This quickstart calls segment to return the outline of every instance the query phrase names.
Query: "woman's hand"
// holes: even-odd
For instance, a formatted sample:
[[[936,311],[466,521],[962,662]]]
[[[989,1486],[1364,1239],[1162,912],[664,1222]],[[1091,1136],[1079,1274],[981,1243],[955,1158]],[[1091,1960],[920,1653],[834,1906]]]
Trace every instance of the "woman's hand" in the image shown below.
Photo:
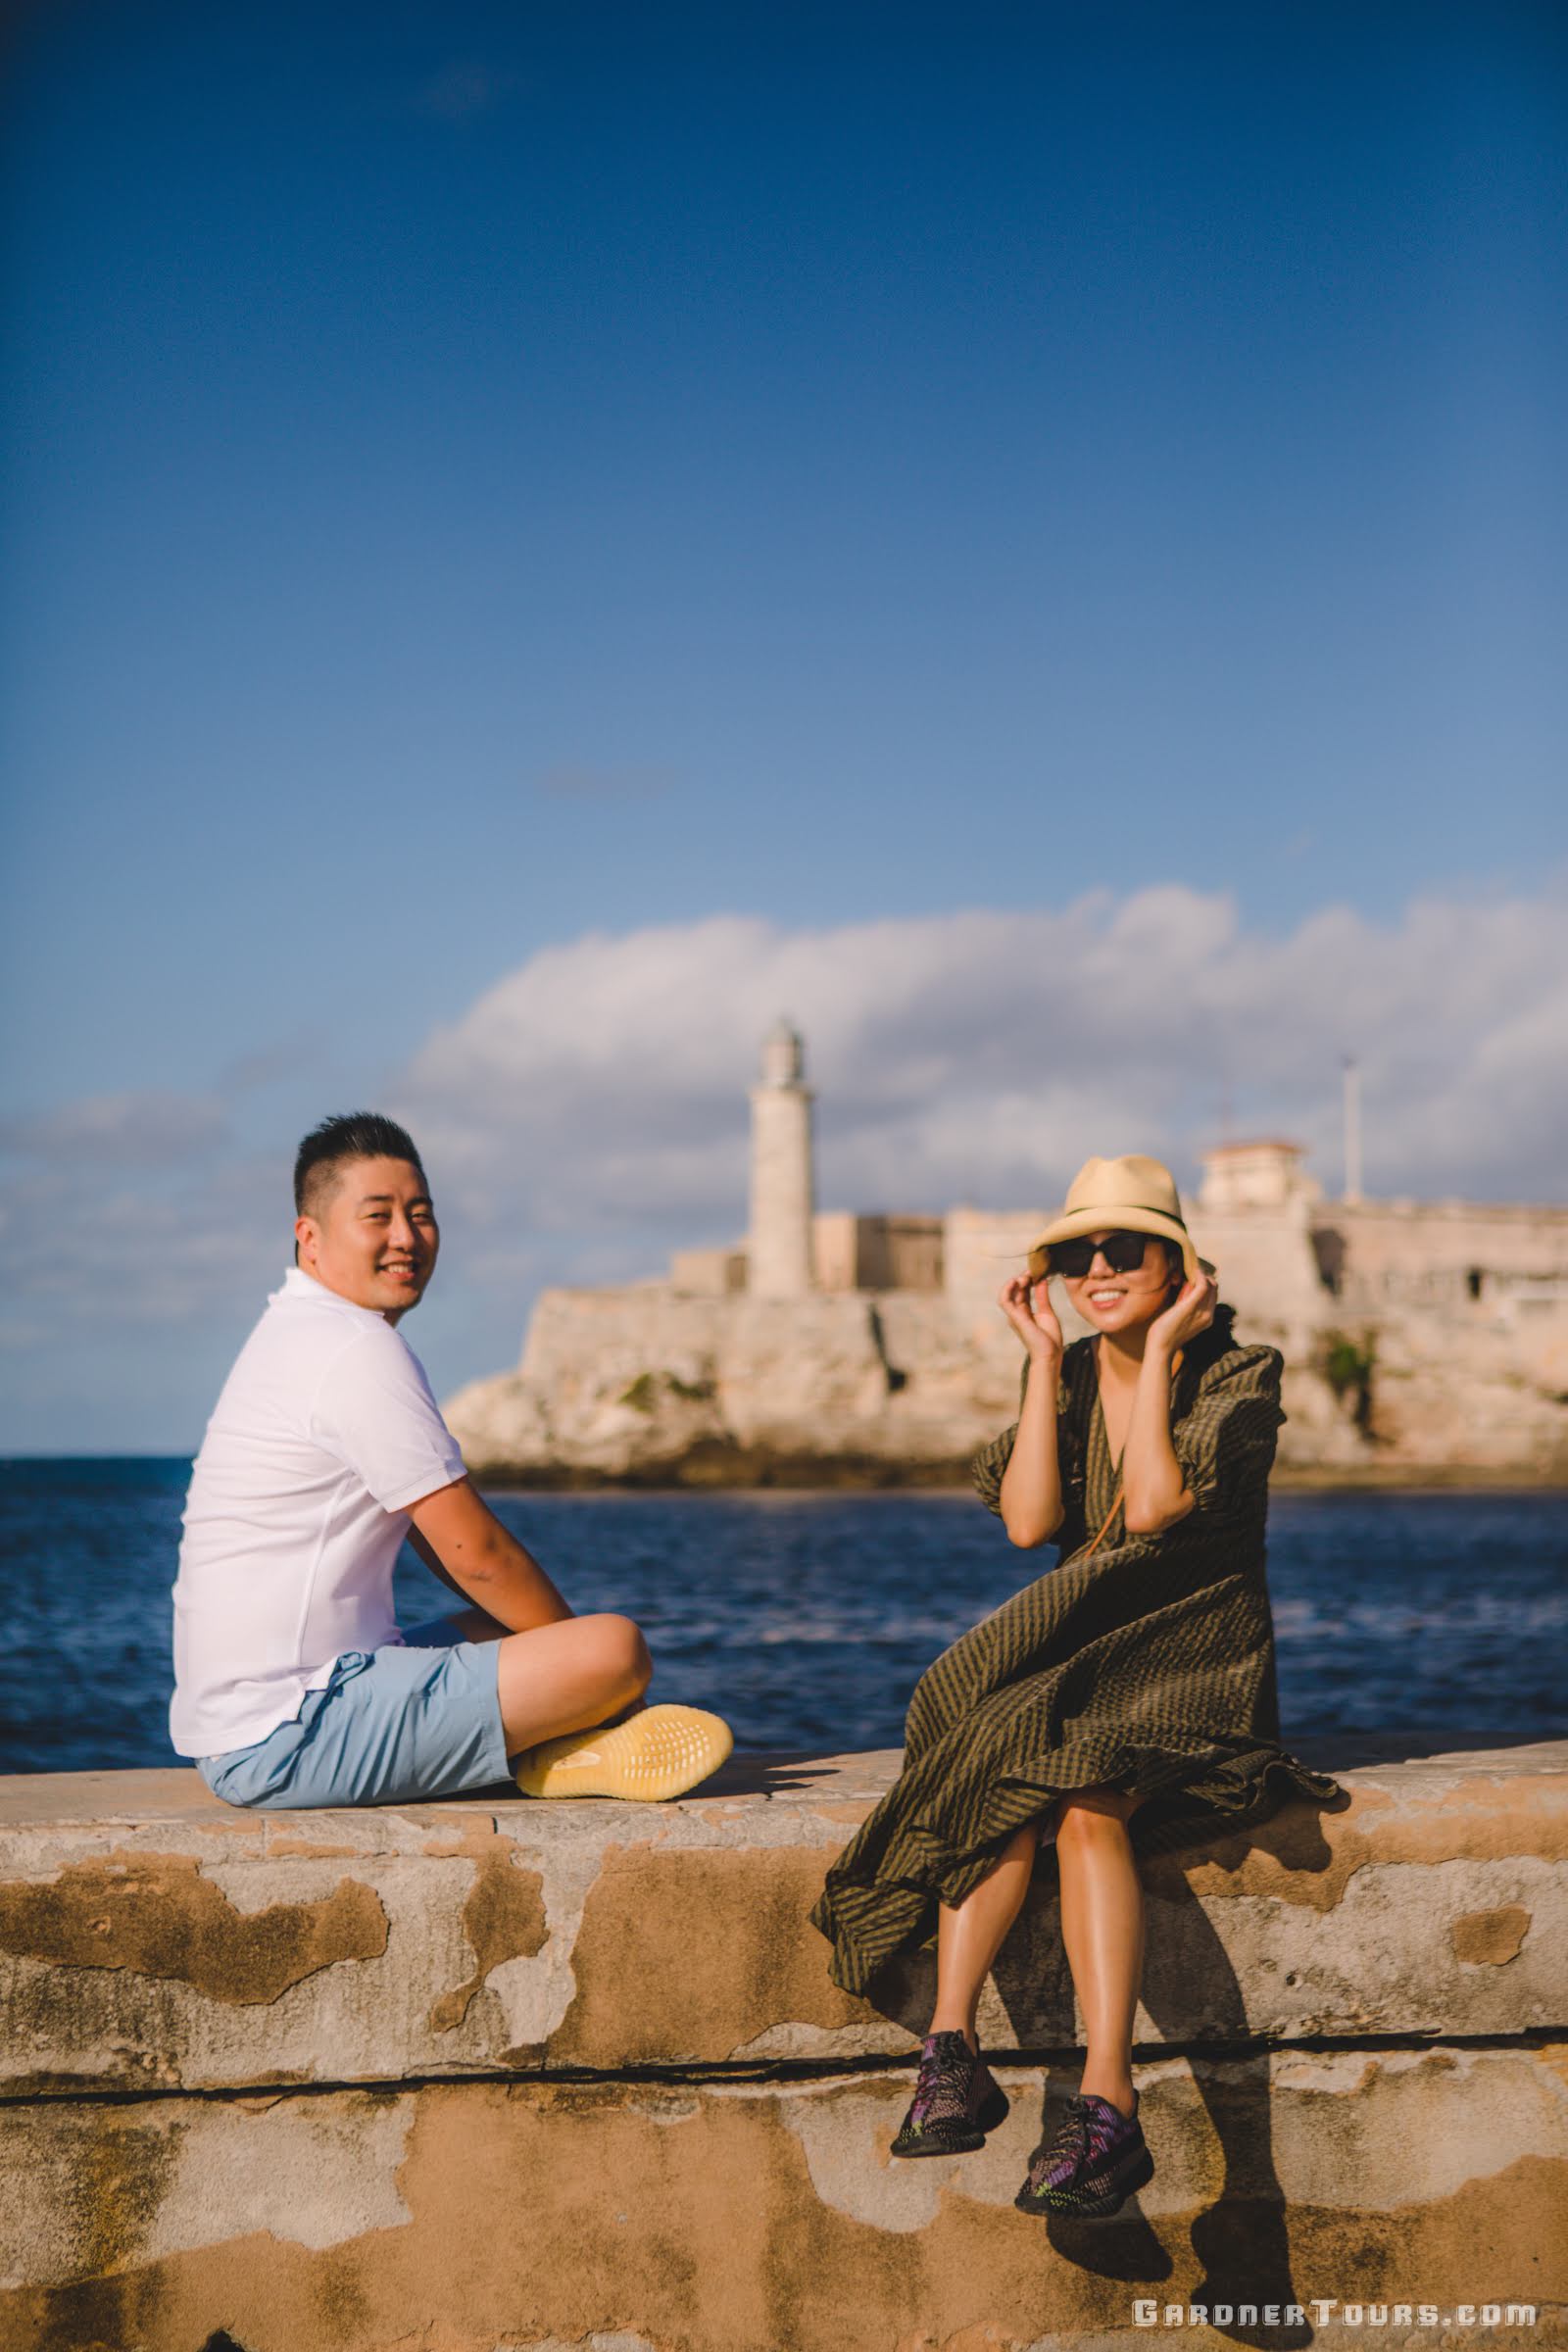
[[[1044,1280],[1033,1283],[1027,1275],[1009,1278],[998,1292],[998,1303],[1034,1359],[1060,1361],[1064,1347],[1063,1336]]]
[[[1063,1337],[1044,1282],[1018,1276],[1005,1281],[998,1293],[998,1302],[1027,1348],[1028,1362],[1012,1448],[1000,1486],[999,1508],[1011,1543],[1031,1548],[1051,1539],[1063,1517],[1056,1416]]]
[[[1183,1286],[1174,1302],[1150,1324],[1146,1348],[1154,1349],[1167,1358],[1212,1324],[1218,1301],[1217,1280],[1200,1270]]]

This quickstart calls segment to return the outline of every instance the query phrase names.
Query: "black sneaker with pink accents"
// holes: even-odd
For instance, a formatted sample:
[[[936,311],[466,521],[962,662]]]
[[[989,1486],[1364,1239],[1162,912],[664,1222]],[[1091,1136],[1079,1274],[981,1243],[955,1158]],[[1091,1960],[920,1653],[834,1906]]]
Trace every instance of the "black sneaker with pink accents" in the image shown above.
[[[1147,2183],[1155,2169],[1138,2119],[1138,2093],[1132,2117],[1124,2116],[1113,2103],[1096,2094],[1073,2093],[1068,2097],[1066,2116],[1054,2137],[1034,2152],[1026,2179],[1014,2201],[1018,2210],[1032,2214],[1060,2213],[1086,2219],[1107,2218],[1118,2211],[1128,2196]]]
[[[931,2034],[923,2043],[915,2093],[889,2153],[906,2157],[974,2151],[983,2145],[986,2133],[1004,2120],[1010,2104],[978,2053],[971,2051],[964,2034],[957,2030]]]

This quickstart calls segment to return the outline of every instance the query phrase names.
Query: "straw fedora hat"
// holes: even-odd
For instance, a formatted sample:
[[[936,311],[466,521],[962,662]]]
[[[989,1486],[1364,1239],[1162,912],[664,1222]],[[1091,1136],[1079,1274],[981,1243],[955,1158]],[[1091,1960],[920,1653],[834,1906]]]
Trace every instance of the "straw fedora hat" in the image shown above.
[[[1151,1156],[1135,1153],[1109,1158],[1095,1156],[1086,1161],[1069,1188],[1062,1212],[1048,1225],[1028,1250],[1028,1272],[1037,1281],[1050,1274],[1052,1245],[1097,1232],[1119,1229],[1146,1232],[1170,1240],[1180,1248],[1185,1277],[1190,1280],[1200,1269],[1212,1275],[1214,1268],[1200,1257],[1183,1217],[1178,1190],[1168,1167]]]

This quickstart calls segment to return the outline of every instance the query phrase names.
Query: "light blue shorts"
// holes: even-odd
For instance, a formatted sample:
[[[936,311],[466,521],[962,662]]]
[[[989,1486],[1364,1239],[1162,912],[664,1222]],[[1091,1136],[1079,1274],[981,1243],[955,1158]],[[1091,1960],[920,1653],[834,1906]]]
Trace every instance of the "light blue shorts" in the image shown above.
[[[459,1619],[444,1616],[406,1631],[402,1643],[339,1656],[325,1687],[307,1692],[297,1715],[253,1744],[198,1760],[198,1771],[217,1795],[240,1807],[290,1809],[414,1801],[510,1782],[498,1687],[499,1642],[474,1642],[463,1639]]]

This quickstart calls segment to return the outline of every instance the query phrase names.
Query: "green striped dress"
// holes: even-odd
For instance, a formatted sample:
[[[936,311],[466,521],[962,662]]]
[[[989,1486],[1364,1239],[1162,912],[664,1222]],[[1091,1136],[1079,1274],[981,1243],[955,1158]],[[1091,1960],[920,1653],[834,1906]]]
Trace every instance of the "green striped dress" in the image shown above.
[[[1094,1555],[1075,1560],[1111,1511],[1117,1482],[1102,1413],[1092,1336],[1064,1349],[1058,1387],[1058,1452],[1065,1518],[1055,1537],[1061,1563],[1032,1581],[937,1658],[917,1684],[907,1712],[903,1772],[832,1865],[810,1920],[834,1945],[829,1974],[845,1989],[861,1992],[884,1965],[935,1936],[938,1901],[957,1905],[987,1873],[1006,1839],[1062,1792],[1103,1783],[1146,1796],[1128,1824],[1135,1852],[1167,1851],[1264,1820],[1287,1801],[1348,1802],[1334,1779],[1310,1770],[1281,1747],[1273,1635],[1265,1573],[1267,1484],[1281,1421],[1281,1355],[1274,1348],[1237,1344],[1226,1308],[1187,1351],[1172,1389],[1171,1442],[1196,1505],[1158,1535],[1127,1535],[1120,1510]],[[996,1513],[1017,1423],[978,1452],[970,1471],[983,1502]],[[1054,1871],[1054,1845],[1041,1845],[1040,1868]]]

